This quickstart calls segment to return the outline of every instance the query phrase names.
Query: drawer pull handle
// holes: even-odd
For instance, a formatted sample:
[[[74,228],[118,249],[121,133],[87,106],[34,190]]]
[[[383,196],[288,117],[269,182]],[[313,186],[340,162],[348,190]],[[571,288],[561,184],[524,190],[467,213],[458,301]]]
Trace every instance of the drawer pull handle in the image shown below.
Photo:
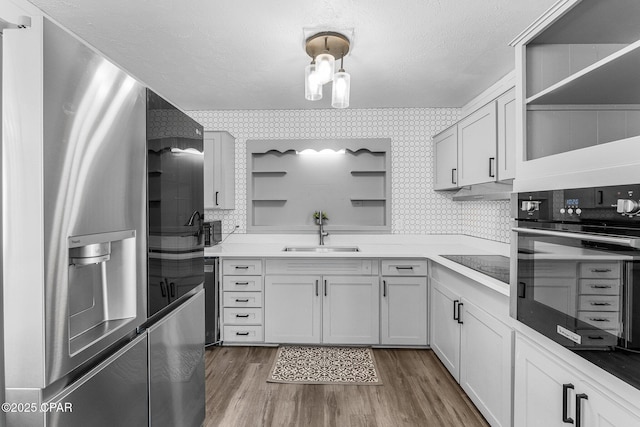
[[[235,266],[235,269],[239,269],[248,270],[249,268],[249,266]]]
[[[591,302],[590,305],[593,306],[610,306],[613,304],[606,302]]]
[[[605,338],[601,336],[588,336],[589,339],[594,340],[602,340]]]
[[[236,314],[236,318],[248,318],[249,316],[249,314]]]
[[[599,322],[610,322],[610,320],[606,318],[589,318],[590,321]]]
[[[568,417],[568,390],[573,389],[574,389],[574,385],[570,383],[566,384],[563,384],[563,406],[562,419],[564,423],[573,423],[574,421],[572,418]]]
[[[242,302],[244,303],[249,302],[249,299],[242,299],[236,298],[235,301],[238,302]]]
[[[249,332],[236,332],[236,335],[239,336],[248,336],[249,334]]]
[[[582,408],[581,401],[582,399],[587,400],[588,400],[588,395],[587,395],[583,393],[575,395],[575,399],[576,423],[576,427],[581,427],[582,415]]]
[[[603,269],[595,268],[590,270],[592,271],[590,272],[599,273],[605,273],[613,271],[610,269]]]
[[[238,286],[245,286],[249,285],[249,282],[236,282],[234,283]]]
[[[398,270],[413,270],[413,266],[396,266],[395,268]]]
[[[591,285],[591,288],[596,289],[609,289],[613,287],[610,285]]]

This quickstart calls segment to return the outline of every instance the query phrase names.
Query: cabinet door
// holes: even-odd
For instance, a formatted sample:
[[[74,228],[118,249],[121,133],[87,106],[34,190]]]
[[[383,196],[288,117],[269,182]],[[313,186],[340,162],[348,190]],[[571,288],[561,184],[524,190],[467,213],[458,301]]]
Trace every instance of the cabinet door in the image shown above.
[[[495,100],[465,118],[458,123],[458,185],[463,186],[496,181],[497,177],[496,169],[497,133],[496,110],[496,104]]]
[[[427,345],[427,282],[426,277],[383,277],[382,290],[382,318],[381,343],[393,345]]]
[[[515,89],[513,89],[500,96],[497,100],[497,154],[498,158],[497,173],[498,180],[515,179],[515,149],[516,145],[515,118],[516,109],[515,96]]]
[[[323,309],[323,342],[334,344],[379,344],[379,277],[366,276],[324,276],[323,281],[323,292],[324,296]]]
[[[509,426],[511,422],[511,371],[512,331],[509,327],[470,302],[463,300],[460,316],[463,323],[461,329],[460,360],[460,384],[473,402],[492,426]]]
[[[578,380],[575,375],[520,337],[517,337],[515,353],[514,388],[514,427],[559,426],[563,425],[563,385],[570,384],[575,388],[566,390],[568,400],[566,411],[568,417],[574,417],[573,404],[576,393],[580,393]]]
[[[235,209],[235,141],[233,137],[226,132],[218,132],[206,131],[204,137],[204,153],[205,157],[204,176],[204,198],[205,208],[210,209]]]
[[[266,275],[265,280],[264,305],[265,318],[264,322],[265,334],[265,342],[276,343],[320,343],[321,319],[321,276],[278,276]]]
[[[458,179],[458,129],[456,124],[450,128],[437,135],[433,138],[435,158],[435,175],[434,190],[439,190],[454,189],[459,187],[457,183]]]
[[[460,324],[454,318],[454,302],[459,302],[460,298],[455,294],[450,291],[443,285],[432,279],[431,284],[430,315],[430,344],[432,349],[455,379],[459,381],[460,332]]]
[[[581,427],[597,427],[632,426],[640,426],[640,415],[637,408],[632,409],[625,407],[596,388],[587,383],[582,383],[578,392],[587,396],[587,400],[581,400]]]

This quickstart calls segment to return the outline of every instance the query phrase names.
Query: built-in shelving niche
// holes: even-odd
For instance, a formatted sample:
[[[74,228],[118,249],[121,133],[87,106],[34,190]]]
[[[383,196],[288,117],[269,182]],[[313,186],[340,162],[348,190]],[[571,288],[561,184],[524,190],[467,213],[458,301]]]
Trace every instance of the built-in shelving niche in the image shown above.
[[[247,154],[248,190],[247,194],[248,232],[317,232],[318,228],[312,217],[313,212],[320,210],[326,212],[329,218],[325,226],[328,232],[390,232],[391,192],[390,162],[391,148],[390,139],[346,139],[342,140],[257,140],[247,141]],[[311,154],[303,154],[303,150],[316,150]],[[327,149],[335,152],[329,153],[320,152]],[[343,154],[334,153],[341,150]]]
[[[640,66],[640,28],[637,21],[640,5],[637,0],[582,0],[577,7],[579,12],[566,14],[526,45],[525,101],[527,108],[526,161],[632,138],[640,140],[640,88],[637,71]]]

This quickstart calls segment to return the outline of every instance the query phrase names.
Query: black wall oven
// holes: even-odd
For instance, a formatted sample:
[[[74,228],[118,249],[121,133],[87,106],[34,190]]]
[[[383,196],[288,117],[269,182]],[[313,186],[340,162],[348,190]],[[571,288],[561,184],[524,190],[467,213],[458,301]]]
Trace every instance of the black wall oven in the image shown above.
[[[513,199],[513,212],[516,225],[513,231],[517,244],[515,284],[512,282],[511,313],[521,322],[636,387],[640,386],[640,185],[571,189],[518,194]]]

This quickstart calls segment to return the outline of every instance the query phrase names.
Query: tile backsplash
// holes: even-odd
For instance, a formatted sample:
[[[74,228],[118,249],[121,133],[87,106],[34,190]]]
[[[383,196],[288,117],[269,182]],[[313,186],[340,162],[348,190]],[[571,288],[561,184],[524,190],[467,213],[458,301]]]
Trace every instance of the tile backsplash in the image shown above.
[[[220,219],[223,223],[223,233],[229,233],[237,225],[241,226],[237,232],[245,232],[247,217],[247,189],[246,140],[254,139],[392,138],[392,234],[464,234],[504,242],[509,242],[509,203],[505,201],[461,202],[452,202],[453,192],[433,192],[433,154],[431,137],[457,121],[460,114],[460,108],[391,108],[386,109],[308,110],[249,110],[193,111],[187,113],[204,126],[205,130],[226,130],[236,138],[236,210],[206,210],[205,215],[206,221]]]

